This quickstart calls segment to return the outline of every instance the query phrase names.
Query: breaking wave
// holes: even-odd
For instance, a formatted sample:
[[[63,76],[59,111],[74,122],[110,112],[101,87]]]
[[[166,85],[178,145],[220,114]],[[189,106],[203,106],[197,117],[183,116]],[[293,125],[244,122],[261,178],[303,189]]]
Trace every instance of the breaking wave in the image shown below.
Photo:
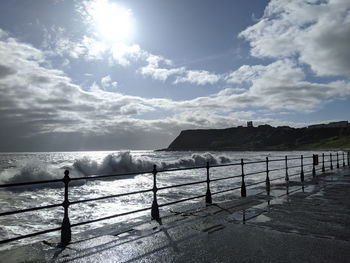
[[[128,152],[121,152],[117,153],[113,153],[106,156],[103,160],[101,164],[99,164],[95,161],[87,157],[74,161],[73,167],[79,172],[87,176],[89,175],[119,173],[117,174],[139,172],[146,171],[150,171],[153,169],[153,165],[156,164],[159,170],[160,169],[183,168],[187,167],[200,166],[205,165],[207,161],[211,164],[229,163],[231,161],[229,158],[222,156],[216,157],[209,153],[199,154],[194,154],[189,158],[185,158],[172,162],[153,162],[150,158],[143,156],[142,158],[133,156]]]
[[[130,152],[120,152],[107,155],[100,164],[96,161],[88,157],[84,157],[75,161],[72,166],[76,171],[86,176],[93,175],[106,174],[119,173],[117,174],[136,172],[147,171],[151,170],[153,166],[153,162],[147,157],[138,158],[131,155]]]
[[[38,160],[33,160],[16,166],[16,168],[11,168],[1,172],[0,177],[0,182],[5,184],[25,182],[58,179],[62,179],[64,169],[69,169],[71,177],[90,176],[95,175],[132,173],[150,171],[153,169],[153,165],[156,164],[158,169],[171,169],[198,166],[204,166],[207,161],[211,164],[229,163],[231,160],[224,156],[216,157],[209,153],[199,154],[194,154],[190,157],[186,158],[182,158],[178,160],[170,162],[161,162],[152,160],[150,157],[144,156],[133,156],[129,151],[108,154],[100,163],[88,157],[77,159],[71,164],[60,167],[55,164],[48,164]],[[30,189],[46,187],[62,187],[62,183],[49,184],[31,186]],[[84,181],[73,181],[72,185],[84,184]],[[29,189],[26,185],[25,189]]]
[[[165,169],[170,168],[181,168],[199,166],[203,166],[208,162],[212,165],[222,164],[231,162],[231,161],[228,157],[222,156],[216,157],[209,153],[205,153],[203,154],[194,154],[190,157],[192,158],[187,158],[181,159],[172,163],[167,163],[161,162],[161,167]]]
[[[30,182],[46,180],[61,179],[62,177],[60,171],[49,165],[38,160],[31,160],[26,162],[18,164],[15,166],[5,170],[0,173],[0,182],[3,184],[10,184],[26,182]],[[43,183],[42,185],[34,185],[12,188],[10,188],[15,190],[32,189],[46,187]],[[62,183],[55,183],[50,185],[50,187],[62,187]]]

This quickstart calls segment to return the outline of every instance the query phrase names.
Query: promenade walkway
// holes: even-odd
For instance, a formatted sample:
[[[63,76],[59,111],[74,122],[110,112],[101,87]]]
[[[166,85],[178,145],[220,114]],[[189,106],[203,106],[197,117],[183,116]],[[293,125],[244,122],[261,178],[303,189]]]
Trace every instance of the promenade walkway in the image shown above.
[[[70,244],[64,249],[56,247],[49,242],[43,242],[1,252],[0,262],[350,262],[350,170],[348,167],[323,174],[314,179],[307,177],[304,187],[298,182],[290,183],[287,195],[287,188],[285,184],[273,185],[269,194],[265,192],[263,187],[247,190],[248,197],[235,199],[230,201],[219,202],[207,207],[193,207],[184,211],[174,211],[174,215],[163,218],[162,226],[155,222],[146,222],[121,229],[115,226],[100,230],[100,236],[88,238],[81,236]]]

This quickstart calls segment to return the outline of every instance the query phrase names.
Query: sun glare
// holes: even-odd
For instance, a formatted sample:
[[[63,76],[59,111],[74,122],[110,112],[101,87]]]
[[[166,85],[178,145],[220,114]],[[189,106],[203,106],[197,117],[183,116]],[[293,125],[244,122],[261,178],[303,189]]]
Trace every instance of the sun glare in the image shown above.
[[[102,38],[109,41],[126,41],[131,37],[133,29],[132,26],[131,11],[122,7],[116,5],[105,0],[94,2],[90,9],[90,13],[97,31],[97,34]]]

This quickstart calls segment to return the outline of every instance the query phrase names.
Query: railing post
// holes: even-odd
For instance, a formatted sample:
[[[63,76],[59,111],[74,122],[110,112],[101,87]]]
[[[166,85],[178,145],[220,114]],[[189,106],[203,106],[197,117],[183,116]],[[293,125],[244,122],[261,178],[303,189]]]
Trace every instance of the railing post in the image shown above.
[[[319,156],[315,157],[317,156],[314,154],[313,155],[313,165],[312,174],[314,179],[316,176],[316,168],[315,170],[316,162],[316,158],[319,158],[317,157]]]
[[[324,153],[322,153],[322,170],[323,174],[325,171],[324,158]]]
[[[340,165],[339,167],[339,156],[337,151],[337,167],[339,170]]]
[[[345,161],[344,154],[344,150],[342,153],[343,163],[343,167],[345,167]]]
[[[332,156],[332,153],[330,153],[330,169],[333,170]]]
[[[242,158],[241,160],[241,168],[242,172],[241,176],[242,176],[241,193],[241,197],[246,197],[246,188],[244,178],[244,163]]]
[[[304,178],[303,163],[303,155],[301,155],[301,171],[300,176],[301,182],[304,182]]]
[[[62,222],[61,231],[61,244],[59,244],[63,247],[67,246],[71,240],[71,226],[68,214],[68,210],[70,203],[68,197],[68,186],[70,179],[68,170],[65,170],[64,174],[65,174],[63,181],[65,189],[64,192],[64,200],[62,204],[64,208],[64,217]]]
[[[156,165],[153,165],[153,172],[152,170],[153,178],[153,190],[152,188],[153,194],[153,201],[151,210],[151,214],[152,220],[157,220],[155,221],[160,222],[159,209],[157,201],[157,190],[158,190],[156,182],[156,178],[157,172]]]
[[[270,190],[270,186],[269,171],[269,160],[267,156],[266,159],[266,188],[269,195]]]
[[[285,157],[285,171],[286,169],[285,177],[285,181],[288,182],[289,182],[288,170],[288,166],[287,155]]]
[[[210,190],[210,185],[209,170],[209,162],[206,163],[207,179],[207,184],[206,199],[206,204],[212,204],[212,198]]]

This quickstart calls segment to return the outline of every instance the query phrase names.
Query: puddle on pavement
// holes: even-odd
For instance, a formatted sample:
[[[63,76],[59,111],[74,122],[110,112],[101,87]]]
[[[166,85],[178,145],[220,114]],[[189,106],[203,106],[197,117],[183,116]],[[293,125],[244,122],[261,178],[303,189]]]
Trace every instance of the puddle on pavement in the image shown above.
[[[241,223],[245,224],[244,223],[247,221],[253,218],[255,218],[262,214],[265,211],[261,209],[250,209],[252,208],[244,210],[243,210],[235,212],[227,216],[227,220],[230,222]]]
[[[260,215],[250,220],[249,222],[258,223],[264,223],[272,220],[271,219],[271,218],[263,214]]]

